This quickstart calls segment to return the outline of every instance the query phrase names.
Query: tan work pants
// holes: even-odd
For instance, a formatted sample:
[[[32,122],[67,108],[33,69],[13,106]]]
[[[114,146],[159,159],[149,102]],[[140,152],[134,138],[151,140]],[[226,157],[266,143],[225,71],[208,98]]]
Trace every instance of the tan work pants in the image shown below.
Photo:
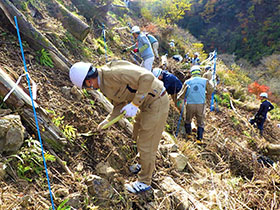
[[[197,120],[198,127],[200,127],[204,128],[205,109],[205,104],[187,104],[186,107],[185,123],[190,124],[191,124],[192,120],[193,117],[195,116]]]
[[[138,181],[142,182],[148,185],[151,185],[151,181],[153,172],[155,168],[155,161],[159,143],[163,132],[168,114],[169,107],[169,103],[168,94],[165,95],[157,99],[150,102],[152,103],[146,102],[140,106],[141,112],[137,115],[133,130],[133,137],[137,144],[137,149],[140,155],[140,159],[139,163],[141,164],[141,170],[138,176]]]

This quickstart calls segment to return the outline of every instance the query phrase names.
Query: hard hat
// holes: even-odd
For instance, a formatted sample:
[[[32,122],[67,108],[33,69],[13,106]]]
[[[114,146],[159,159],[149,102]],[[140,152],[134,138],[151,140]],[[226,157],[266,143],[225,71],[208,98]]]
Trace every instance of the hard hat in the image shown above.
[[[197,52],[195,52],[194,55],[199,56],[199,53]]]
[[[268,98],[268,94],[265,92],[264,92],[260,94],[260,97],[263,97]]]
[[[80,88],[82,88],[83,84],[84,81],[92,64],[90,63],[81,62],[77,62],[70,68],[69,75],[71,82],[75,85]],[[94,67],[94,71],[96,70]]]
[[[131,30],[131,33],[140,33],[140,28],[137,26],[133,26]]]
[[[152,71],[153,75],[157,78],[161,75],[162,71],[162,69],[160,68],[154,68]]]
[[[196,65],[192,66],[190,70],[191,74],[192,75],[197,74],[201,74],[201,71],[200,66]]]
[[[206,65],[205,67],[205,71],[206,69],[207,71],[211,69],[211,66],[210,65]]]
[[[154,68],[152,71],[152,72],[157,79],[161,74],[162,72],[162,69],[160,68]]]
[[[169,41],[171,42],[175,42],[173,38],[172,40]]]

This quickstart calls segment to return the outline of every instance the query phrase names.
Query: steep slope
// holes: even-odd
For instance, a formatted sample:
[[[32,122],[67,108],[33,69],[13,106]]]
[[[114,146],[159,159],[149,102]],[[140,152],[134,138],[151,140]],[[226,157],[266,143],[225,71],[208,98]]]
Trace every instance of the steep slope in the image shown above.
[[[41,66],[37,59],[41,55],[24,42],[24,49],[27,60],[27,65],[31,78],[38,84],[38,103],[49,112],[57,126],[61,128],[69,140],[68,145],[61,151],[56,151],[57,156],[65,162],[71,173],[67,173],[61,164],[57,162],[48,162],[50,181],[56,207],[65,200],[69,199],[67,204],[74,209],[183,209],[182,204],[191,198],[178,201],[176,191],[168,191],[163,185],[169,176],[200,204],[209,209],[280,209],[279,197],[280,173],[279,163],[273,167],[261,167],[257,160],[258,155],[264,152],[261,146],[266,140],[271,143],[279,144],[280,133],[276,126],[276,121],[269,120],[266,125],[264,139],[259,137],[256,130],[248,124],[247,119],[258,104],[254,102],[252,97],[246,95],[248,101],[256,105],[252,109],[231,99],[233,103],[231,107],[219,105],[220,112],[209,112],[207,108],[206,120],[205,147],[198,146],[194,141],[185,141],[183,130],[177,139],[172,139],[189,161],[183,171],[178,171],[169,158],[168,152],[159,151],[157,157],[157,166],[152,185],[155,190],[154,196],[146,195],[133,196],[125,191],[123,185],[126,181],[135,180],[136,176],[129,173],[128,166],[136,161],[136,146],[127,132],[117,124],[105,131],[97,132],[96,127],[108,114],[100,103],[86,91],[80,92],[73,86],[69,80],[68,72],[64,72],[55,67]],[[0,209],[48,209],[51,205],[41,158],[37,160],[32,154],[39,154],[28,142],[37,138],[30,132],[24,146],[16,156],[2,156],[1,161],[6,162],[9,168],[7,177],[0,182],[1,188]],[[33,24],[45,34],[72,63],[81,60],[88,60],[97,65],[105,64],[104,44],[101,25],[91,25],[91,31],[84,42],[77,41],[62,25],[59,21],[51,17],[46,8],[45,1],[36,1],[34,6],[40,8],[40,12],[44,18],[38,22],[33,18]],[[120,54],[122,47],[131,43],[130,31],[124,28],[128,21],[132,24],[140,24],[146,21],[136,22],[126,9],[115,7],[109,13],[107,28],[107,54],[111,60],[120,57],[134,61],[127,55]],[[9,25],[0,25],[1,49],[0,66],[15,71],[17,77],[24,72],[15,30]],[[105,190],[95,191],[87,184],[92,175],[99,175],[109,182],[108,186],[103,182]],[[166,130],[173,135],[176,130],[179,114],[172,104]],[[218,69],[219,75],[227,75],[231,72],[219,61]],[[218,88],[218,94],[221,98],[225,88],[232,88],[224,84],[227,79],[223,79]],[[170,71],[179,70],[182,66],[169,59]],[[61,1],[70,9],[77,11],[70,1]],[[22,166],[30,166],[32,170],[23,172],[18,169]],[[193,209],[198,208],[197,203],[193,203],[189,208]],[[29,11],[22,10],[24,14],[31,19]],[[279,161],[279,156],[269,156],[275,161]],[[24,80],[21,85],[27,89],[27,84]],[[38,161],[37,165],[32,162],[32,158]],[[162,140],[161,145],[167,144],[166,140]],[[180,29],[180,36],[184,36],[183,31]],[[51,149],[45,145],[47,151]],[[2,15],[1,20],[5,21]]]

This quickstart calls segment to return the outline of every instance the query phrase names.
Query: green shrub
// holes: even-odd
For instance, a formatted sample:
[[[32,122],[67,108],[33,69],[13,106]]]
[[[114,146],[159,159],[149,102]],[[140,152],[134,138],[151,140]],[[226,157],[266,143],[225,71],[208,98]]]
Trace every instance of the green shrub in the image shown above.
[[[35,179],[35,175],[40,176],[42,175],[42,171],[44,170],[43,158],[42,156],[40,142],[37,140],[30,138],[25,141],[24,145],[16,155],[13,155],[9,156],[9,161],[13,160],[13,164],[17,164],[17,175],[21,178],[31,182]],[[51,162],[55,161],[55,157],[47,152],[45,151],[44,155],[46,162],[51,161]],[[16,161],[13,159],[16,158]]]
[[[227,92],[223,93],[222,92],[222,96],[221,105],[227,107],[228,108],[232,107],[230,105],[230,94]]]
[[[50,56],[49,52],[44,49],[42,49],[42,50],[38,52],[39,56],[39,60],[41,65],[46,66],[53,68],[54,66],[53,62]]]
[[[280,107],[278,107],[278,105],[274,103],[272,103],[274,107],[275,108],[271,111],[270,112],[271,118],[272,120],[276,120],[280,121]]]
[[[233,95],[233,98],[236,99],[238,99],[243,102],[246,100],[245,92],[244,89],[240,88],[238,88],[234,91]]]

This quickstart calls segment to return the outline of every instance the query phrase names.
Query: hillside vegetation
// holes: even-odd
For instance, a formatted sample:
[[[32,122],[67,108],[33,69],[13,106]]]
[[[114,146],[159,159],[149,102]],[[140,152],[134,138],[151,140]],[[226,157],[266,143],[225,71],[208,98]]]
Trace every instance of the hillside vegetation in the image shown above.
[[[184,18],[179,23],[180,26],[187,29],[197,37],[204,42],[207,49],[211,49],[218,48],[221,52],[233,53],[238,57],[236,59],[243,58],[253,63],[257,64],[263,57],[268,56],[274,53],[279,54],[280,47],[279,36],[280,38],[279,26],[280,12],[279,1],[257,0],[251,0],[245,1],[239,0],[235,1],[231,0],[220,1],[194,0],[192,3],[191,11],[187,12]]]
[[[198,146],[195,141],[185,139],[183,125],[177,138],[174,137],[180,113],[176,109],[172,101],[165,129],[166,133],[160,143],[152,185],[154,191],[152,195],[148,194],[133,195],[124,190],[124,183],[135,180],[136,176],[130,173],[127,167],[136,162],[137,149],[130,132],[117,123],[110,128],[100,132],[96,130],[97,126],[109,114],[104,105],[99,101],[97,96],[86,90],[78,90],[69,80],[68,70],[62,70],[50,57],[51,50],[43,48],[36,50],[23,35],[23,44],[27,66],[30,76],[38,85],[37,103],[46,110],[53,122],[63,133],[68,143],[62,148],[56,148],[44,142],[45,152],[54,204],[57,210],[136,209],[163,210],[178,209],[280,209],[280,179],[279,150],[271,150],[271,145],[280,145],[280,130],[277,126],[280,122],[280,108],[275,104],[275,109],[270,114],[265,124],[264,137],[259,136],[257,129],[248,123],[248,119],[254,115],[259,106],[258,91],[248,93],[248,86],[254,82],[248,75],[244,66],[240,68],[235,62],[225,63],[218,56],[217,73],[220,78],[216,96],[218,103],[219,111],[210,112],[207,103],[205,135],[205,146]],[[199,53],[202,61],[209,56],[204,50],[205,43],[198,40],[187,31],[178,27],[171,17],[161,21],[157,21],[162,16],[146,17],[147,11],[138,0],[131,2],[131,9],[127,9],[121,1],[60,0],[59,2],[81,20],[90,26],[90,31],[82,41],[72,35],[59,17],[54,17],[52,7],[56,0],[14,0],[13,3],[32,25],[46,37],[72,64],[81,60],[90,62],[98,67],[113,59],[124,59],[135,63],[134,57],[127,54],[122,54],[122,50],[133,43],[128,25],[139,25],[141,29],[156,35],[160,43],[160,55],[176,53]],[[0,159],[0,210],[43,210],[52,209],[38,137],[27,125],[24,144],[16,154],[1,154]],[[15,79],[24,73],[21,55],[15,29],[0,8],[0,67],[12,73]],[[189,64],[175,62],[169,55],[167,70],[179,75],[184,79],[188,77]],[[186,166],[180,171],[170,156],[171,151],[185,156]],[[177,44],[175,53],[168,48],[169,39],[174,39]],[[2,104],[1,108],[10,108],[9,113],[23,114],[20,111]],[[261,156],[274,161],[273,166],[259,160]],[[179,1],[184,11],[190,6],[188,1]],[[27,81],[23,79],[20,84],[23,88],[28,89]],[[162,65],[158,60],[153,67]],[[101,178],[93,182],[97,175]],[[0,0],[3,4],[7,0]],[[104,30],[106,35],[104,40]]]

